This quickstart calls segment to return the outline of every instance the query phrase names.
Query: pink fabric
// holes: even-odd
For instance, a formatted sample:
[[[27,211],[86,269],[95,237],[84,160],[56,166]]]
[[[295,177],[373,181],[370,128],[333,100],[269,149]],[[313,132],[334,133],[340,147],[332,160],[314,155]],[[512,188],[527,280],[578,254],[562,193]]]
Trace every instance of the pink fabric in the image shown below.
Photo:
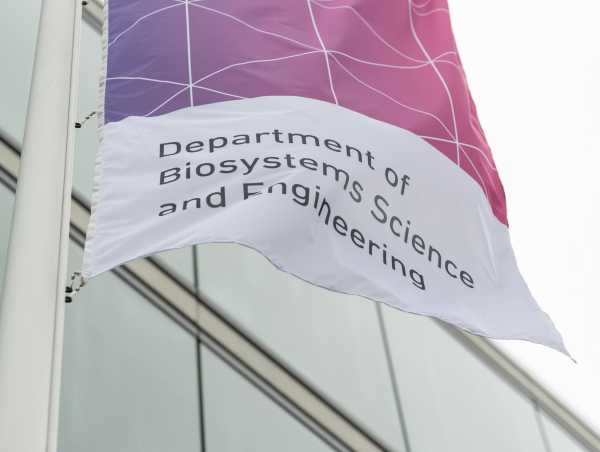
[[[452,33],[446,0],[198,0],[188,2],[173,0],[109,0],[109,45],[105,122],[116,121],[130,115],[158,115],[189,106],[264,95],[296,95],[328,101],[409,130],[422,137],[462,169],[480,185],[499,221],[507,225],[505,195],[470,94]]]

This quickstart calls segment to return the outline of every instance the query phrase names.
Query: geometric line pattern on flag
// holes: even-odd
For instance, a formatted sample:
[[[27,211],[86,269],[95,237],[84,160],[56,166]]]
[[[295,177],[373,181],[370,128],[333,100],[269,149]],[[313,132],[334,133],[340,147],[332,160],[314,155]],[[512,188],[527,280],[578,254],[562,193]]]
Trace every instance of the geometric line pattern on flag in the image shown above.
[[[477,117],[451,31],[449,12],[445,0],[428,0],[424,2],[377,0],[377,8],[369,7],[374,1],[324,0],[254,0],[248,3],[228,0],[110,0],[105,122],[117,121],[130,115],[153,116],[191,106],[264,95],[298,95],[331,102],[412,131],[427,141],[470,175],[481,187],[497,218],[507,225],[504,193],[489,148]]]

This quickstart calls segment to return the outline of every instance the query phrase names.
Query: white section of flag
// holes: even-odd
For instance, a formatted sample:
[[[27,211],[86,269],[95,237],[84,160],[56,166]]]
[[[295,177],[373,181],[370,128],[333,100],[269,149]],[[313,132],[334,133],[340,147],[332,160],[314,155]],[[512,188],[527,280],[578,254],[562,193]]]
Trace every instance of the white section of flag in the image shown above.
[[[85,250],[84,276],[88,278],[131,260],[165,250],[203,243],[230,242],[248,246],[263,254],[280,269],[316,285],[339,292],[360,295],[409,312],[436,317],[474,333],[497,339],[521,339],[543,344],[566,353],[560,334],[531,296],[517,268],[506,227],[495,218],[479,184],[437,150],[412,133],[333,104],[304,98],[272,96],[191,107],[154,118],[132,117],[104,126],[97,166],[92,218]]]

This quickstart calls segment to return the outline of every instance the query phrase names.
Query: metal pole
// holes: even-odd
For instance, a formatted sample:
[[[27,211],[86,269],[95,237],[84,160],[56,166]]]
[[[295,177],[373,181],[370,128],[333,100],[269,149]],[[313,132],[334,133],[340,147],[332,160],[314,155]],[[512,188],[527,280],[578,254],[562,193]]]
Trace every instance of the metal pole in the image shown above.
[[[57,443],[58,411],[64,311],[64,295],[69,229],[73,136],[75,119],[81,14],[80,0],[43,0],[40,19],[25,135],[18,182],[3,294],[0,303],[0,450],[19,452],[55,452]]]

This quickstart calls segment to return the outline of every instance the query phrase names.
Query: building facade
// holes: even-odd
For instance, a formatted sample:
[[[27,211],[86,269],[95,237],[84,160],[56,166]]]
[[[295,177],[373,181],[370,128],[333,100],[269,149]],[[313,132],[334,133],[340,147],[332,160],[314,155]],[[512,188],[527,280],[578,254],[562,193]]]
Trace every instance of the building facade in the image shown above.
[[[59,452],[190,452],[384,450],[407,452],[565,452],[600,451],[599,437],[492,343],[427,318],[407,314],[358,298],[334,293],[310,285],[275,269],[259,253],[234,245],[203,245],[136,261],[92,280],[66,309],[58,446]],[[3,3],[0,7],[2,63],[0,78],[3,91],[0,106],[0,273],[4,274],[8,241],[40,9],[40,0]],[[93,166],[97,143],[94,118],[77,131],[69,264],[70,272],[79,270],[92,190]],[[101,62],[101,4],[92,0],[85,7],[81,46],[79,116],[83,118],[97,108],[97,79]]]

